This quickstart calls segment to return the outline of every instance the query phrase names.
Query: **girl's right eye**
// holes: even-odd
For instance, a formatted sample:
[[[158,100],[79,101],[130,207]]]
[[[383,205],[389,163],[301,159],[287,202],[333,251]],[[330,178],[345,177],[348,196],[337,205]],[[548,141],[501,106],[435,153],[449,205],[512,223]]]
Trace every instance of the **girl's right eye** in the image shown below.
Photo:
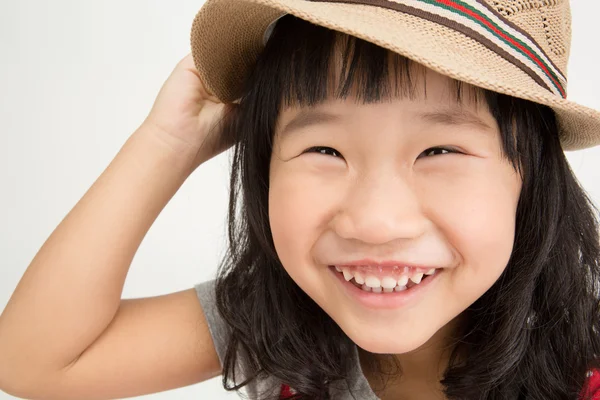
[[[330,147],[320,146],[315,146],[303,151],[306,153],[313,152],[317,152],[321,154],[327,155],[331,155],[335,157],[341,157],[341,154],[336,150]]]

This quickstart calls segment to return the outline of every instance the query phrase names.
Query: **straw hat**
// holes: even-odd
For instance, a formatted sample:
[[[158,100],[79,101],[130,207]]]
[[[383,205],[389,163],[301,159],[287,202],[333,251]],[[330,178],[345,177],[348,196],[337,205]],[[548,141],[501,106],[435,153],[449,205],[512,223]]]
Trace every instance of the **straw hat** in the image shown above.
[[[352,35],[401,54],[442,74],[484,88],[550,106],[556,112],[563,150],[575,150],[600,145],[600,112],[567,100],[567,67],[571,38],[571,14],[568,0],[268,0],[207,0],[195,17],[191,32],[191,47],[195,64],[207,88],[223,102],[232,102],[240,97],[241,85],[254,64],[277,20],[285,14],[291,14],[315,24]]]

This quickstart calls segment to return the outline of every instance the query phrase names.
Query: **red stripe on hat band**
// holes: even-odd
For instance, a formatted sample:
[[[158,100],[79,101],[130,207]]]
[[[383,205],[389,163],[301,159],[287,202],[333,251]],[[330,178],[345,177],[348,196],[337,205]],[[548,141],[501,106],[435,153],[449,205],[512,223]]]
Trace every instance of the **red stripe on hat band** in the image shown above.
[[[535,54],[533,54],[526,48],[511,37],[507,35],[499,29],[492,23],[479,14],[472,11],[452,0],[428,0],[445,4],[456,9],[461,12],[479,20],[495,32],[497,35],[502,37],[527,54],[546,74],[554,83],[563,97],[565,97],[565,93],[561,84],[556,80],[552,74]]]

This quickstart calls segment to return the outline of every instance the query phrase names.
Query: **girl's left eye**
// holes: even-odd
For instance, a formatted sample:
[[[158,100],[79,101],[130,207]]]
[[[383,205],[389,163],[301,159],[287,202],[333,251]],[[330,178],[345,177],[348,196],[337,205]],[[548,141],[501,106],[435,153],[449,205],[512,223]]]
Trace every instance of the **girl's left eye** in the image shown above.
[[[330,147],[320,146],[314,146],[304,151],[305,153],[316,152],[326,155],[331,155],[335,157],[341,157],[341,154],[336,150]]]
[[[452,148],[447,147],[443,147],[439,146],[441,147],[434,147],[427,149],[421,153],[422,155],[425,154],[426,156],[433,155],[439,155],[455,153],[457,154],[461,154],[462,153]],[[418,158],[422,158],[420,154],[419,156]]]

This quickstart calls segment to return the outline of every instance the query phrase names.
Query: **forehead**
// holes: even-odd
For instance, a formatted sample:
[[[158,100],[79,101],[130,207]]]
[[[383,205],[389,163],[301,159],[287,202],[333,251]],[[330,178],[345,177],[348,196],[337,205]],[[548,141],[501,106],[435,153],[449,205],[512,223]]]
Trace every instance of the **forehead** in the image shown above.
[[[402,92],[387,99],[381,99],[373,101],[362,101],[363,106],[389,101],[395,103],[394,107],[388,108],[393,113],[401,114],[413,119],[429,124],[470,127],[481,131],[495,132],[497,128],[496,122],[490,112],[486,102],[482,100],[482,91],[478,88],[454,80],[427,68],[414,63],[408,67],[413,68],[411,82],[414,90],[408,95]],[[319,103],[312,106],[302,105],[294,103],[285,107],[279,117],[276,131],[282,138],[294,132],[310,126],[336,124],[356,114],[357,107],[361,107],[360,96],[355,85],[354,90],[349,96],[349,101],[342,101],[330,94]]]
[[[421,110],[410,110],[413,112],[398,112],[397,115],[403,114],[408,115],[414,120],[430,125],[440,125],[460,127],[465,127],[489,133],[496,133],[497,127],[490,115],[482,115],[465,107],[441,107]],[[277,132],[280,137],[287,137],[295,132],[312,126],[323,125],[332,125],[343,122],[344,120],[354,116],[353,110],[345,110],[341,112],[339,104],[335,110],[331,107],[321,107],[303,108],[298,110],[288,109],[279,120]]]

